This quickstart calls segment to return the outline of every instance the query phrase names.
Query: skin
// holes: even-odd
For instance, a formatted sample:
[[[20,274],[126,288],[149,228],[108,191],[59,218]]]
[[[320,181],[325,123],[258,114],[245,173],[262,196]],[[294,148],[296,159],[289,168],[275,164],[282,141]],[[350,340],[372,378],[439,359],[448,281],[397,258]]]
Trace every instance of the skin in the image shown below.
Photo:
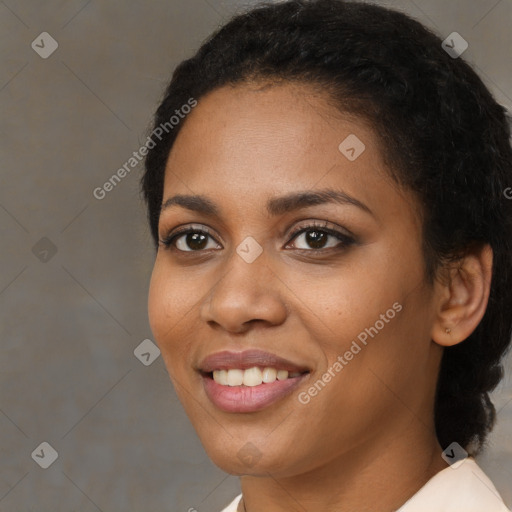
[[[158,232],[162,239],[179,226],[207,227],[212,235],[207,248],[196,251],[181,236],[180,249],[159,247],[149,291],[149,315],[151,327],[178,395],[210,458],[223,470],[240,476],[246,512],[279,511],[389,511],[397,509],[435,474],[446,467],[435,434],[433,415],[435,386],[443,347],[459,343],[469,336],[484,315],[489,293],[493,253],[488,246],[469,254],[457,267],[445,268],[432,286],[425,281],[420,208],[413,194],[399,189],[387,174],[377,136],[368,124],[333,110],[326,98],[307,85],[253,83],[221,88],[200,99],[198,106],[187,117],[167,161],[163,200],[177,193],[206,195],[221,211],[219,216],[206,215],[174,205],[162,210]],[[309,367],[312,373],[296,392],[263,410],[251,413],[221,412],[206,396],[200,375],[194,370],[205,356],[221,350],[241,351],[250,348],[265,350]],[[321,189],[341,190],[365,204],[373,214],[353,205],[326,203],[272,216],[265,209],[267,199],[296,192]],[[365,328],[372,326],[397,302],[403,307],[321,391],[305,405],[296,398],[324,374]],[[292,239],[290,233],[313,220],[356,238],[350,246],[315,250],[303,233]],[[350,134],[356,134],[367,148],[355,161],[349,161],[337,147]],[[264,250],[250,265],[235,250],[250,235]],[[258,456],[249,463],[241,455],[250,450]],[[339,246],[340,241],[330,235],[324,246]]]

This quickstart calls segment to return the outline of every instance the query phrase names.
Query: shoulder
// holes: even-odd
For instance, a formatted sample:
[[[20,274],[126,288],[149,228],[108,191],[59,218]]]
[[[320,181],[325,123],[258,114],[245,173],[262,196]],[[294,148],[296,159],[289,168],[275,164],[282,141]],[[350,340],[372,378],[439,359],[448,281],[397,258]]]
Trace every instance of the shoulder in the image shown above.
[[[238,503],[240,502],[242,495],[243,494],[240,494],[225,508],[220,512],[236,512],[237,510]]]
[[[504,503],[500,495],[491,481],[472,457],[468,457],[459,465],[455,467],[450,466],[435,475],[412,497],[396,512],[431,512],[434,506],[437,512],[510,512]]]

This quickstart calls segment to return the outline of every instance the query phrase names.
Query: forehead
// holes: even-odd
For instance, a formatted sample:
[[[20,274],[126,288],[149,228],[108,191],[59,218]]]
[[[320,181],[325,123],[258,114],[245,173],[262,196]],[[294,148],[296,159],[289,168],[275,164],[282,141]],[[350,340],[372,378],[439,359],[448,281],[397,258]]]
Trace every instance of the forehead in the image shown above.
[[[331,106],[329,98],[308,84],[263,84],[259,83],[222,87],[201,98],[197,106],[186,118],[168,159],[164,187],[164,199],[172,193],[209,195],[221,201],[239,205],[239,214],[248,204],[246,200],[267,202],[269,195],[284,194],[299,190],[327,188],[339,188],[366,203],[396,203],[398,197],[407,200],[390,177],[384,165],[378,138],[366,121],[342,114]]]

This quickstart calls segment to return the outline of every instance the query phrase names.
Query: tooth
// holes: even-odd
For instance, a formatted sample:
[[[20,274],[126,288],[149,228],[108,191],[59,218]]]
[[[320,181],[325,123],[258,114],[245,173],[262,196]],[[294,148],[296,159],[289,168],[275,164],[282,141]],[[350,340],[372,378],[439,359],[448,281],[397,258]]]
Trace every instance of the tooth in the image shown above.
[[[243,377],[243,384],[246,386],[256,386],[262,384],[262,373],[259,367],[254,367],[249,369],[245,370]]]
[[[240,369],[229,369],[227,372],[227,384],[230,386],[238,386],[242,385],[243,381],[244,371]]]
[[[213,370],[213,378],[216,383],[226,386],[240,386],[242,385],[250,387],[261,385],[263,383],[272,383],[278,380],[285,380],[288,378],[298,377],[302,374],[299,372],[289,372],[286,370],[277,370],[276,368],[268,367],[263,368],[257,367],[253,367],[246,370],[241,369],[217,370]]]
[[[213,377],[215,381],[219,384],[224,385],[228,385],[227,376],[227,371],[225,370],[215,370],[213,373]]]
[[[277,370],[275,368],[267,367],[263,369],[262,376],[262,381],[265,383],[271,383],[275,381],[276,379],[277,374]]]

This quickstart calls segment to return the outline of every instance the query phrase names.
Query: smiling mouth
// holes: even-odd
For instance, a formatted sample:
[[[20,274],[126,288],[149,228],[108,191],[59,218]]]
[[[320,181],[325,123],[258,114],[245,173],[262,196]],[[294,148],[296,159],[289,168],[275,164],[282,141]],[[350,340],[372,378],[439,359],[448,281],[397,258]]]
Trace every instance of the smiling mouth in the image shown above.
[[[239,369],[233,369],[215,370],[211,372],[201,372],[204,389],[206,395],[213,405],[221,411],[231,413],[254,413],[260,411],[289,397],[310,375],[310,371],[298,372],[290,372],[270,367],[252,367],[245,370]]]

